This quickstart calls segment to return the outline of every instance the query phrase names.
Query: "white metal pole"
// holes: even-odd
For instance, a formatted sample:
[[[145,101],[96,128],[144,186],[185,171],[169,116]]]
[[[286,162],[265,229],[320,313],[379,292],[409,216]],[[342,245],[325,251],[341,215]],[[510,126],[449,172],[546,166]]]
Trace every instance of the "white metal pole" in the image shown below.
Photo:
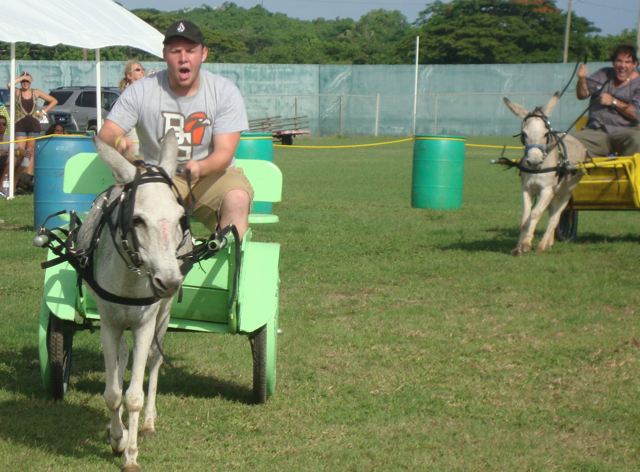
[[[568,59],[569,40],[572,10],[572,0],[568,0],[568,10],[566,26],[564,51],[563,63],[567,63]]]
[[[437,135],[437,125],[438,105],[438,95],[436,95],[435,98],[434,118],[434,135]]]
[[[377,96],[376,112],[375,129],[375,134],[376,138],[378,136],[379,120],[380,97],[380,93],[378,93]]]
[[[95,56],[96,78],[96,103],[97,113],[96,134],[100,129],[102,124],[102,120],[101,81],[101,70],[100,53],[100,49],[95,49]]]
[[[414,137],[416,133],[417,110],[418,78],[419,51],[419,36],[416,36],[416,41],[415,64],[415,77],[414,100],[414,109],[413,132]]]
[[[637,39],[636,44],[639,48],[640,46],[640,11],[639,13],[637,29]]]
[[[12,200],[14,197],[14,176],[15,154],[15,114],[16,110],[15,103],[16,102],[15,97],[16,86],[15,82],[16,76],[15,43],[11,43],[10,48],[11,59],[10,60],[10,103],[5,105],[10,106],[10,134],[9,138],[10,142],[9,149],[9,160],[10,164],[9,173],[9,180],[10,184],[9,191],[7,198]],[[31,159],[35,159],[34,155]]]

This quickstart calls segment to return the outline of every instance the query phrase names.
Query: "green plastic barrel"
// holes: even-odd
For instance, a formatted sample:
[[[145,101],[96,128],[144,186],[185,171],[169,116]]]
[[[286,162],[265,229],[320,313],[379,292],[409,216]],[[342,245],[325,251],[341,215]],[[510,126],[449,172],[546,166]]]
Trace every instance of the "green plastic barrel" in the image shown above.
[[[88,137],[66,136],[50,136],[46,138],[36,141],[35,152],[34,183],[34,228],[40,228],[48,216],[61,210],[81,212],[88,211],[97,195],[73,194],[67,194],[63,192],[64,174],[64,167],[68,159],[79,153],[88,152],[96,152],[92,139]],[[47,221],[46,226],[49,229],[67,224],[67,222],[55,216]],[[96,189],[97,193],[105,189]]]
[[[457,136],[420,135],[415,137],[413,160],[411,203],[412,207],[424,209],[460,209],[462,205],[465,143],[465,138]]]
[[[273,147],[273,138],[271,133],[253,133],[247,132],[241,134],[240,142],[235,154],[235,159],[250,159],[265,160],[271,162],[274,160]],[[272,202],[258,202],[254,201],[252,207],[252,213],[261,214],[272,214],[273,206]]]

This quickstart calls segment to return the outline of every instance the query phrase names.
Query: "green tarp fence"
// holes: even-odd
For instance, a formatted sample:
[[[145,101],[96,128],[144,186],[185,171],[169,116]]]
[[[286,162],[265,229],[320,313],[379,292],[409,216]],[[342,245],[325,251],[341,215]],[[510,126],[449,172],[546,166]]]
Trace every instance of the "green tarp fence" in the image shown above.
[[[368,65],[343,66],[334,65],[228,64],[204,64],[203,68],[232,80],[242,91],[250,120],[274,116],[285,118],[307,116],[311,135],[411,136],[414,132],[414,66]],[[501,64],[497,65],[419,65],[416,133],[470,136],[509,135],[519,133],[519,122],[501,101],[505,96],[529,109],[545,104],[554,92],[562,90],[571,76],[576,64]],[[33,87],[46,91],[62,86],[95,85],[95,63],[90,61],[17,61],[17,72],[26,71],[35,77]],[[587,101],[580,102],[575,97],[575,77],[551,118],[553,128],[564,131],[588,105]],[[122,76],[124,62],[100,62],[103,86],[116,86]],[[0,85],[5,86],[9,79],[9,61],[1,61],[0,66]],[[142,62],[146,70],[165,68],[164,62]],[[609,64],[605,63],[589,63],[590,73]]]

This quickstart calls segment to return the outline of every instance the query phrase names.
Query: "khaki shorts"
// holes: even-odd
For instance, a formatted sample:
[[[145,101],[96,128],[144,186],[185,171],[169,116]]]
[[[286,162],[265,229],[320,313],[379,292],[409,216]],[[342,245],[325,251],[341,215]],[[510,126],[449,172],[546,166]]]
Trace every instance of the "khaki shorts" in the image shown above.
[[[229,167],[225,171],[215,174],[211,174],[191,183],[191,190],[196,201],[193,213],[193,216],[207,227],[210,231],[214,232],[217,228],[217,216],[225,196],[229,191],[239,189],[246,191],[250,197],[252,202],[254,195],[253,189],[241,168],[235,167]],[[189,208],[192,204],[191,197],[189,193],[186,180],[178,175],[172,179]],[[251,206],[247,211],[250,212]]]

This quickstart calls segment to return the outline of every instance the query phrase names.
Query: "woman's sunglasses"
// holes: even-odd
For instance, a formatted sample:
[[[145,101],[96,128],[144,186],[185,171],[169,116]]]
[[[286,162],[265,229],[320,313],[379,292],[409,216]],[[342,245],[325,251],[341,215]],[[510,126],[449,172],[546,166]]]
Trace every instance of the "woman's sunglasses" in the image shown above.
[[[135,68],[137,69],[132,69],[136,72],[142,72],[140,71],[144,72],[144,69],[140,68]]]

